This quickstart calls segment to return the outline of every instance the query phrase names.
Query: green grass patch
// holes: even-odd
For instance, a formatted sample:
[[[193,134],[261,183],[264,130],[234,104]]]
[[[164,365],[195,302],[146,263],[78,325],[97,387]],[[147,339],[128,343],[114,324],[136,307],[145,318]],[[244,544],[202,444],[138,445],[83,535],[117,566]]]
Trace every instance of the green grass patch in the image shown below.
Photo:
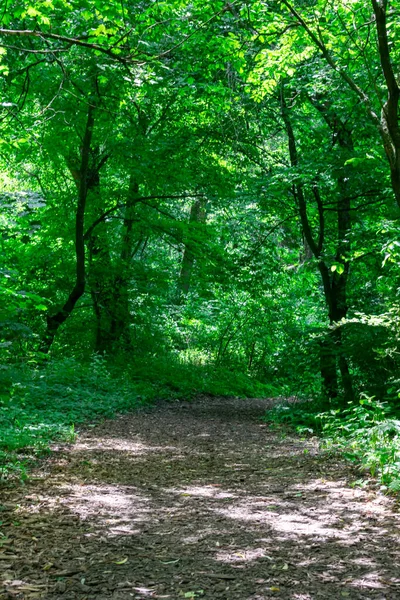
[[[189,398],[197,394],[202,393],[217,396],[257,397],[268,397],[277,395],[277,390],[271,385],[260,382],[246,374],[235,370],[216,366],[212,364],[194,364],[188,360],[182,360],[178,356],[168,355],[159,357],[150,357],[145,360],[139,359],[124,367],[130,380],[149,384],[158,390],[163,397],[169,395],[172,399]],[[117,362],[113,365],[117,370],[121,370]]]

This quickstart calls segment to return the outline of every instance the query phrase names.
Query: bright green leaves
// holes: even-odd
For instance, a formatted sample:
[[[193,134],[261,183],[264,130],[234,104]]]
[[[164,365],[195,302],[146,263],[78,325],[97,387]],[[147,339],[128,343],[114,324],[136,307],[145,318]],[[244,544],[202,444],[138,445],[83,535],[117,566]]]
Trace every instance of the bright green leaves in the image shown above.
[[[261,49],[257,53],[254,60],[255,65],[250,74],[247,81],[253,86],[253,95],[259,101],[265,97],[275,92],[281,80],[286,78],[291,77],[295,74],[297,65],[302,64],[313,56],[315,50],[310,43],[304,44],[304,40],[299,40],[297,35],[289,29],[283,34],[279,33],[285,28],[282,22],[276,23],[273,21],[266,29],[266,38],[268,42],[262,45]],[[258,42],[260,38],[256,38],[254,42]]]
[[[382,155],[359,100],[326,61],[320,49],[283,3],[252,2],[249,6],[199,0],[170,2],[85,0],[15,1],[2,21],[12,29],[35,31],[35,35],[1,39],[13,48],[2,50],[0,68],[10,76],[2,78],[1,117],[2,154],[7,156],[7,168],[15,172],[19,191],[42,190],[47,202],[29,212],[24,204],[2,223],[7,241],[6,258],[14,279],[3,284],[2,297],[9,297],[14,313],[40,333],[44,326],[42,294],[57,306],[66,298],[74,273],[74,217],[79,179],[79,161],[88,103],[96,103],[96,123],[90,155],[91,193],[85,216],[86,229],[99,219],[93,239],[87,238],[87,294],[65,327],[65,347],[93,347],[98,316],[108,321],[116,287],[127,300],[127,343],[157,353],[159,347],[251,372],[297,394],[301,374],[307,395],[318,388],[318,341],[314,335],[329,323],[318,266],[323,260],[329,285],[339,285],[348,278],[349,309],[381,310],[392,296],[390,285],[379,283],[380,270],[398,272],[397,248],[375,233],[390,215],[383,204],[387,181],[382,170]],[[314,34],[338,63],[369,89],[376,67],[361,2],[339,2],[336,10],[319,0],[294,3]],[[185,307],[172,304],[182,263],[182,254],[188,247],[193,255],[191,287]],[[298,190],[304,193],[307,219],[316,242],[323,221],[324,235],[317,258],[302,239]],[[287,136],[282,117],[282,80],[297,144],[298,160],[290,163]],[[207,222],[188,228],[188,211],[198,193],[208,199]],[[133,180],[143,198],[128,213],[126,205]],[[347,211],[351,228],[338,230],[338,215]],[[352,135],[351,148],[343,149],[342,134]],[[130,234],[132,244],[121,260],[121,249]],[[349,210],[340,208],[345,197],[352,201]]]
[[[9,66],[7,65],[5,61],[7,53],[7,49],[0,46],[0,75],[7,76],[9,73]],[[6,103],[2,102],[1,104],[0,102],[0,110],[1,108],[2,107],[7,107],[12,105],[12,103]]]
[[[25,2],[25,8],[17,9],[12,13],[15,18],[29,21],[31,19],[35,21],[38,25],[45,26],[51,26],[51,18],[54,13],[55,8],[53,2],[49,0],[40,0],[37,2]]]
[[[334,272],[340,275],[344,273],[344,265],[341,263],[334,263],[331,267],[331,272]]]
[[[382,266],[383,268],[387,262],[392,263],[399,265],[400,263],[400,242],[397,240],[393,240],[385,244],[383,248],[384,260],[383,258]]]

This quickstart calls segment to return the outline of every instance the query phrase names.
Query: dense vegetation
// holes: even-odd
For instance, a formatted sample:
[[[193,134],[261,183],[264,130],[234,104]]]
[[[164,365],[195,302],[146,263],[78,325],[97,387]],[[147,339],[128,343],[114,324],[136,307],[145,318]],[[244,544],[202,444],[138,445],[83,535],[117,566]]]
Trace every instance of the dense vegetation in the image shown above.
[[[0,455],[4,475],[23,466],[17,456],[43,450],[51,438],[73,436],[73,424],[114,414],[160,397],[178,398],[199,392],[245,396],[293,396],[313,402],[278,409],[267,419],[327,433],[332,444],[342,446],[394,489],[400,481],[400,426],[396,418],[399,393],[399,287],[400,147],[398,63],[399,2],[383,0],[340,2],[268,0],[200,1],[6,0],[0,10],[0,187],[2,261],[0,267],[1,404]]]

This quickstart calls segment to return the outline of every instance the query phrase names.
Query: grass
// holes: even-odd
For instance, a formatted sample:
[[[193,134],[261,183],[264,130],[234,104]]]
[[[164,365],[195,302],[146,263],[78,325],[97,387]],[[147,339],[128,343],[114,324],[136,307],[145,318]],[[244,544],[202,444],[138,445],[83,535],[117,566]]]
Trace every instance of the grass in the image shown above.
[[[217,367],[211,363],[201,364],[194,364],[189,360],[182,361],[178,357],[166,356],[149,358],[145,361],[140,359],[130,365],[126,371],[126,375],[133,381],[150,384],[158,389],[163,396],[168,389],[171,396],[178,399],[202,393],[214,396],[262,397],[277,395],[277,390],[271,385],[262,383],[236,369],[229,369],[225,367]]]

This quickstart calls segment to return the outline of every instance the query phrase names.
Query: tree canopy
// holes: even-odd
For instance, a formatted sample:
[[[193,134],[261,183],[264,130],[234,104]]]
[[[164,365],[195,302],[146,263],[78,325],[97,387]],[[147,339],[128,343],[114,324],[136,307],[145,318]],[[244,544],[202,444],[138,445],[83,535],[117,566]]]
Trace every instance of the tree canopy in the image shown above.
[[[162,356],[180,362],[243,375],[273,393],[325,398],[328,403],[345,403],[365,394],[394,401],[398,396],[398,312],[400,173],[398,3],[385,0],[328,2],[285,0],[214,2],[105,0],[6,0],[0,13],[0,131],[2,263],[1,268],[1,352],[5,362],[74,356],[81,361],[97,353],[109,359],[124,356],[139,362]]]

